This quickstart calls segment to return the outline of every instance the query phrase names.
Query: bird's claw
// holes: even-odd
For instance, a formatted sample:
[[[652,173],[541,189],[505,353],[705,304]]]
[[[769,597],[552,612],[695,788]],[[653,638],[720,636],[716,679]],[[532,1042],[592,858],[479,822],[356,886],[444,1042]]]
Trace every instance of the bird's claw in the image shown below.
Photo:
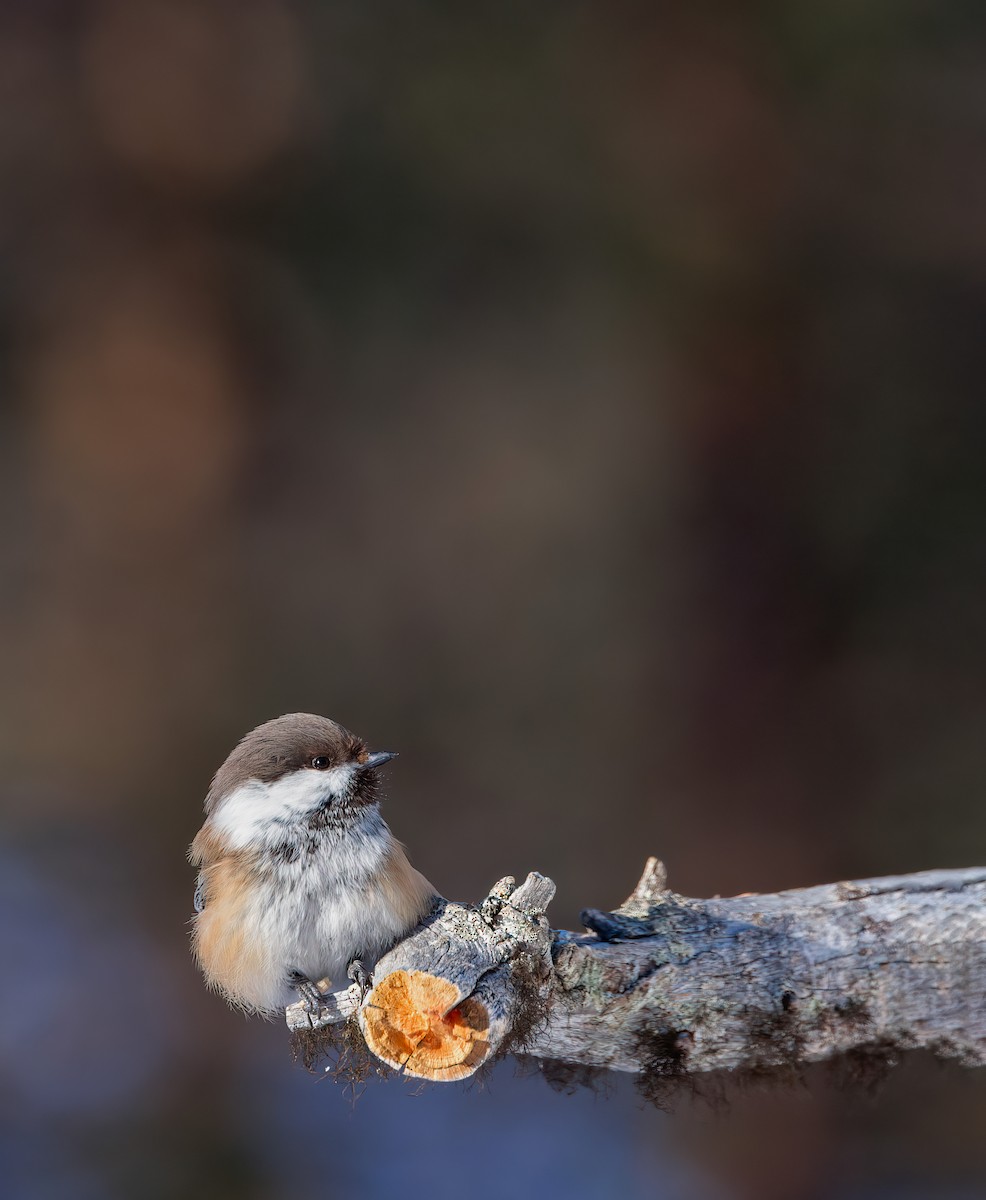
[[[347,977],[360,989],[362,1001],[371,989],[371,980],[361,960],[357,959],[353,959],[350,963],[347,969]]]
[[[325,1003],[323,994],[316,983],[309,979],[300,972],[292,972],[289,977],[289,984],[296,990],[305,1013],[310,1017],[314,1017],[318,1015]]]

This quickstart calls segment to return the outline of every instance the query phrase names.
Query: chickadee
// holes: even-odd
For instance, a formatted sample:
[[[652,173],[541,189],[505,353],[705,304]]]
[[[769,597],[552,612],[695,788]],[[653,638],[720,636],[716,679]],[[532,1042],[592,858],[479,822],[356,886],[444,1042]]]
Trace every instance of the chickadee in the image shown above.
[[[394,754],[386,752],[369,753],[360,739],[328,718],[298,712],[269,721],[244,736],[217,773],[205,801],[206,821],[190,847],[189,860],[200,868],[194,896],[193,952],[208,984],[244,1010],[272,1016],[299,996],[310,1006],[317,1005],[322,989],[346,976],[363,982],[377,959],[425,918],[437,897],[434,887],[412,866],[379,812],[376,773]]]

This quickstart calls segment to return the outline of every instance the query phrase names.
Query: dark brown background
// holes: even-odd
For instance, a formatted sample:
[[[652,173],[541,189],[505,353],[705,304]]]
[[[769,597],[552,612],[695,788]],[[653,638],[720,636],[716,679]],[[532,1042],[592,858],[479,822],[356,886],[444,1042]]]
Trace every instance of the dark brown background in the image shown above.
[[[504,1068],[486,1091],[375,1086],[359,1102],[289,1066],[284,1030],[235,1016],[202,989],[186,954],[192,878],[183,860],[211,774],[244,729],[287,709],[326,712],[402,758],[389,772],[387,813],[417,863],[448,895],[477,899],[498,876],[538,868],[557,879],[556,925],[624,897],[649,851],[662,854],[680,891],[719,894],[986,860],[986,628],[983,285],[986,278],[986,88],[978,4],[829,0],[748,4],[471,4],[12,0],[0,9],[0,410],[2,745],[0,1178],[18,1200],[182,1197],[614,1195],[682,1200],[965,1200],[986,1195],[986,1084],[981,1076],[914,1060],[870,1103],[815,1076],[792,1092],[734,1095],[726,1112],[645,1110],[623,1084],[610,1099],[558,1096]]]

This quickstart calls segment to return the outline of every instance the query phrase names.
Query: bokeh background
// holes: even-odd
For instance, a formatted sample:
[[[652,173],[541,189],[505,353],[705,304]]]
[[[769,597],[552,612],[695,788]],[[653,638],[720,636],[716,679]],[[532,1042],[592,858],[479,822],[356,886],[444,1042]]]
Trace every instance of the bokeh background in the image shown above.
[[[647,852],[663,856],[676,889],[701,896],[986,861],[986,447],[984,301],[986,274],[986,68],[979,4],[925,0],[782,0],[760,3],[303,3],[299,0],[9,0],[0,10],[0,660],[0,950],[0,1192],[17,1200],[202,1197],[608,1195],[676,1200],[969,1200],[986,1196],[986,1078],[915,1058],[872,1099],[836,1088],[822,1071],[788,1092],[737,1093],[718,1111],[683,1102],[673,1116],[642,1106],[628,1081],[567,1097],[504,1066],[479,1088],[375,1084],[359,1099],[290,1065],[284,1028],[236,1016],[202,988],[186,952],[193,876],[184,859],[211,773],[244,730],[285,710],[330,714],[402,758],[389,773],[387,814],[417,863],[449,896],[477,899],[499,875],[542,869],[559,883],[553,923],[573,927],[580,906],[613,906],[631,889]]]

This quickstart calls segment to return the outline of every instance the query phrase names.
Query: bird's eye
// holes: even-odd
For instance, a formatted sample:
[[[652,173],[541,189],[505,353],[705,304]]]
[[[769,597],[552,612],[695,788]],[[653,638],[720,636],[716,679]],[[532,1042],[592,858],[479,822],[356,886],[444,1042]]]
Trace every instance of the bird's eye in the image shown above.
[[[316,756],[311,761],[311,766],[317,770],[324,770],[330,767],[330,759],[326,756]]]

